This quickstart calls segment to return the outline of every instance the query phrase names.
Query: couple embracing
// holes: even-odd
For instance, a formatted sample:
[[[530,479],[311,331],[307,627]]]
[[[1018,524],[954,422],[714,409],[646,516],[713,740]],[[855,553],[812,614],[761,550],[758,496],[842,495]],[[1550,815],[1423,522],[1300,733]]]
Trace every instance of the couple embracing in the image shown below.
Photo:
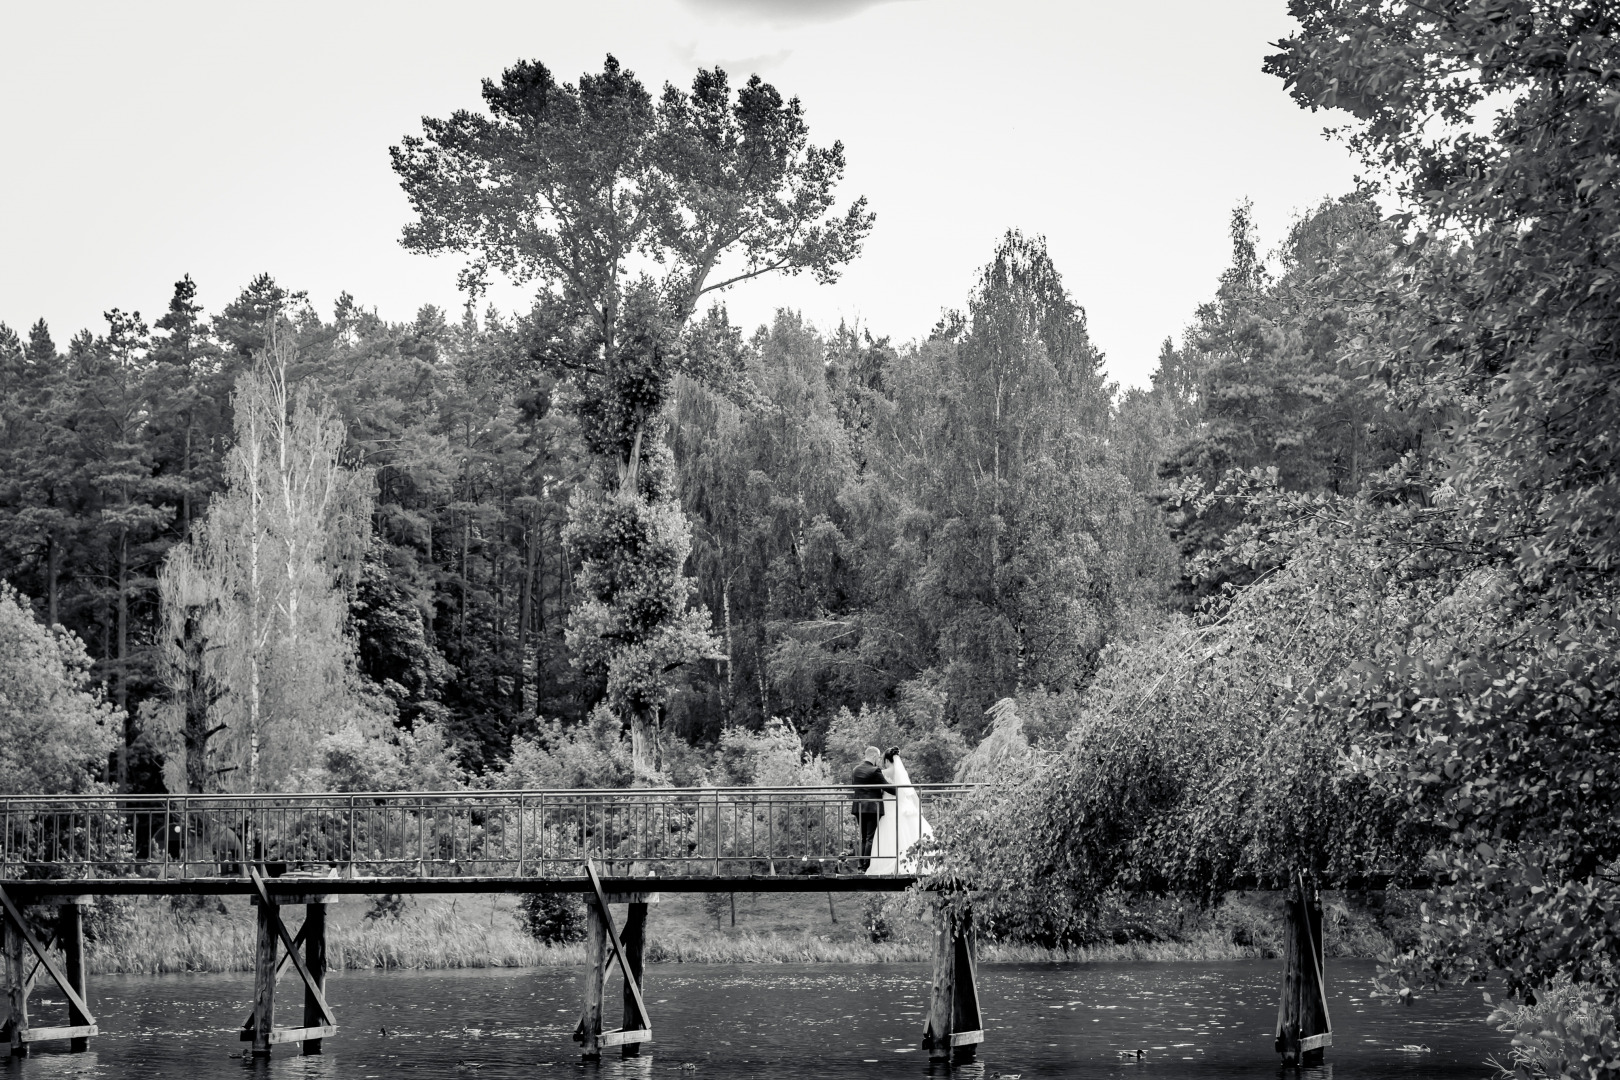
[[[915,874],[918,860],[910,849],[922,839],[933,836],[933,831],[921,814],[919,797],[896,747],[881,753],[876,746],[868,746],[863,760],[853,772],[852,812],[859,822],[861,837],[861,866],[867,875]]]

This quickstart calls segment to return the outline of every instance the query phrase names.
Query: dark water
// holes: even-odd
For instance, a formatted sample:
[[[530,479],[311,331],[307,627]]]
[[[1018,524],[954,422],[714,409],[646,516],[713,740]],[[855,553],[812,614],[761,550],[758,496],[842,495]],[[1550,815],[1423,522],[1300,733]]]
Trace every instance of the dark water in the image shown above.
[[[641,1060],[622,1061],[609,1049],[600,1066],[582,1067],[570,1037],[580,1011],[575,969],[333,974],[328,991],[341,1028],[322,1057],[300,1058],[295,1045],[278,1047],[269,1064],[245,1062],[234,1032],[248,1010],[250,975],[103,977],[93,980],[93,1006],[103,1033],[86,1054],[68,1055],[63,1044],[44,1044],[0,1074],[0,1080],[63,1078],[266,1078],[511,1077],[922,1077],[930,1066],[919,1047],[930,975],[927,965],[655,965],[648,968],[646,995],[656,1041]],[[1280,969],[1276,960],[1213,964],[982,965],[980,972],[987,1040],[977,1065],[953,1070],[963,1077],[1278,1077],[1271,1045]],[[1330,969],[1336,1045],[1328,1051],[1330,1068],[1305,1074],[1334,1077],[1490,1077],[1487,1056],[1505,1057],[1505,1038],[1486,1025],[1479,991],[1458,991],[1403,1008],[1367,996],[1372,963],[1340,961]],[[295,1022],[301,1011],[296,978],[284,978],[277,1008],[281,1025]],[[35,999],[35,1023],[54,1023],[57,1009]],[[1146,1050],[1143,1062],[1120,1063],[1118,1050]],[[610,1026],[617,1026],[617,982],[611,984]]]

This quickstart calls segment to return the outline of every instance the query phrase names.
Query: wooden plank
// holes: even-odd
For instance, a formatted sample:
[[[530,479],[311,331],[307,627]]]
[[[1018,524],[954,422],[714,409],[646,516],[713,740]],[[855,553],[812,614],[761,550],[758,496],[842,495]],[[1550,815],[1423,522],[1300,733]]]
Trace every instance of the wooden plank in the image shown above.
[[[1,885],[0,888],[0,904],[23,940],[35,954],[41,964],[61,989],[72,1005],[76,1007],[89,1023],[94,1024],[94,1018],[88,1006],[26,926],[19,910]],[[19,969],[17,976],[20,984],[23,977]]]
[[[636,902],[628,904],[622,942],[629,965],[623,984],[621,997],[622,1013],[621,1031],[638,1031],[647,1029],[650,1021],[638,1011],[637,1004],[639,997],[632,993],[632,986],[639,990],[642,981],[646,919],[649,911],[647,903]],[[634,1041],[628,1041],[623,1044],[623,1057],[639,1056],[639,1043]]]
[[[336,1021],[320,987],[316,985],[279,916],[279,912],[272,911],[271,920],[294,966],[309,992],[315,999],[319,1006],[322,1018],[327,1026],[336,1026]],[[268,895],[263,878],[255,866],[248,864],[249,872],[262,904],[274,906]]]
[[[950,1043],[952,1047],[984,1043],[985,1039],[983,1030],[970,1031],[953,1033],[950,1037]]]
[[[8,918],[0,918],[0,927],[3,931],[6,973],[9,990],[7,1018],[5,1022],[5,1031],[11,1057],[24,1056],[28,1053],[26,1038],[28,1027],[27,1007],[29,983],[25,970],[22,931]]]
[[[251,1054],[261,1057],[269,1055],[271,1045],[270,1038],[274,1030],[274,995],[277,960],[277,937],[274,925],[279,922],[276,904],[264,901],[256,908],[254,1003],[252,1022],[243,1035],[252,1042]]]
[[[1328,997],[1325,985],[1325,942],[1321,933],[1321,912],[1319,903],[1307,902],[1305,925],[1315,977],[1315,983],[1324,1033],[1332,1033],[1331,1018],[1328,1011]],[[1315,1047],[1302,1047],[1309,1050]],[[1323,1045],[1331,1045],[1331,1041]]]
[[[934,908],[935,925],[933,967],[928,1026],[925,1033],[924,1044],[929,1053],[930,1060],[949,1060],[951,1053],[950,1037],[955,993],[955,938],[948,909],[941,904]]]
[[[620,939],[615,929],[602,885],[591,860],[586,859],[586,868],[601,910],[608,940],[617,959],[622,973],[633,996],[637,1012],[643,1024],[650,1023],[650,1016],[647,1010],[636,979],[631,974]]]
[[[955,928],[952,1013],[951,1028],[952,1032],[982,1030],[983,1023],[977,991],[976,952],[974,946],[971,914],[965,913]]]
[[[244,1020],[241,1029],[241,1039],[245,1041],[252,1039],[252,1031],[254,1024],[254,1014],[250,1012],[249,1016]],[[277,962],[275,974],[277,981],[288,962],[287,955],[283,955]],[[307,925],[301,926],[293,941],[295,947],[303,943],[306,935]]]
[[[586,1059],[599,1059],[604,984],[605,980],[605,949],[607,910],[588,902],[586,913],[586,956],[583,980],[584,1003],[580,1022],[574,1038],[581,1043],[581,1056]]]
[[[338,1030],[333,1024],[298,1028],[283,1028],[272,1030],[267,1041],[271,1044],[314,1041],[335,1036]]]
[[[1296,898],[1294,889],[1284,898],[1284,916],[1282,956],[1284,965],[1276,1028],[1275,1049],[1281,1055],[1284,1066],[1300,1066],[1303,1053],[1300,1049],[1300,1004],[1303,970],[1301,921],[1305,918],[1303,897]]]
[[[306,907],[306,916],[301,930],[305,939],[305,964],[319,990],[324,993],[326,970],[326,907],[324,903],[309,903]],[[303,1021],[306,1030],[331,1027],[322,1023],[321,1005],[307,987],[304,998]],[[322,1051],[321,1036],[313,1036],[303,1041],[302,1054],[306,1056],[320,1055]]]
[[[653,1041],[650,1029],[645,1028],[634,1030],[624,1030],[602,1033],[599,1038],[599,1044],[604,1047],[609,1046],[646,1043]]]
[[[59,909],[57,937],[62,946],[65,974],[84,1000],[88,1001],[87,976],[88,971],[85,957],[83,927],[83,906],[80,897],[64,904]],[[68,1010],[68,1025],[74,1027],[94,1027],[92,1021],[70,1003]],[[88,1036],[74,1036],[70,1052],[83,1052],[88,1050]]]
[[[85,1038],[99,1034],[97,1025],[89,1024],[87,1025],[76,1025],[45,1027],[31,1027],[21,1032],[21,1041],[26,1042],[34,1042]]]
[[[721,876],[604,878],[604,887],[618,894],[663,892],[673,894],[718,891],[776,893],[898,893],[918,884],[919,879],[912,875],[869,877],[857,874],[838,876],[798,875],[773,877],[738,873]],[[468,875],[456,877],[377,876],[323,880],[322,894],[329,898],[377,893],[440,894],[534,893],[591,893],[591,886],[585,877],[521,878],[504,875]],[[87,895],[104,896],[226,895],[256,896],[256,891],[248,876],[169,878],[134,877],[79,879],[73,883]],[[46,892],[33,883],[12,879],[6,883],[19,903],[35,904],[37,896],[60,896],[60,888]],[[279,894],[272,887],[270,895],[280,903]]]
[[[1307,1037],[1300,1040],[1300,1049],[1302,1053],[1331,1046],[1333,1045],[1332,1032],[1325,1032],[1320,1034]]]

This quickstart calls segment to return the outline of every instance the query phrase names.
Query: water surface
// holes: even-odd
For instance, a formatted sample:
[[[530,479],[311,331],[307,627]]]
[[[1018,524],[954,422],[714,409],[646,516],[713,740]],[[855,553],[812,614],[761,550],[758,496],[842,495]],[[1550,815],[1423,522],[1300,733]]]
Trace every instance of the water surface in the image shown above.
[[[87,1054],[68,1054],[64,1044],[44,1044],[0,1074],[6,1080],[66,1078],[324,1078],[601,1076],[606,1077],[922,1077],[930,1068],[920,1044],[930,976],[928,965],[668,965],[649,965],[645,990],[656,1039],[640,1059],[622,1061],[609,1049],[598,1067],[581,1066],[571,1037],[580,1009],[576,969],[333,973],[327,989],[341,1029],[320,1057],[300,1058],[295,1045],[279,1046],[268,1064],[244,1059],[235,1032],[250,1008],[251,975],[100,976],[92,979],[92,1004],[102,1031]],[[1276,1078],[1280,1072],[1271,1046],[1281,969],[1277,960],[1227,963],[981,965],[980,978],[987,1039],[977,1065],[953,1070],[964,1077]],[[1369,996],[1370,961],[1329,961],[1335,1044],[1327,1053],[1332,1078],[1490,1077],[1489,1056],[1505,1057],[1505,1038],[1488,1026],[1478,990],[1452,991],[1403,1008]],[[278,1024],[295,1024],[302,1012],[296,977],[287,973],[278,996]],[[54,1023],[59,1007],[34,997],[32,1012],[37,1024]],[[610,984],[609,1026],[617,1026],[618,982]]]

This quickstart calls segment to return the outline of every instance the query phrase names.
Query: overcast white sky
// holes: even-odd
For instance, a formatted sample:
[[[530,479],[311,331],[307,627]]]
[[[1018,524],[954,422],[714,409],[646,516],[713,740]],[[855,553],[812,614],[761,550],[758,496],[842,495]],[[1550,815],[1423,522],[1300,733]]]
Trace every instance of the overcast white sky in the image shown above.
[[[479,106],[479,82],[523,56],[542,60],[564,81],[598,69],[609,50],[654,90],[718,62],[739,82],[754,72],[804,102],[813,142],[844,141],[849,166],[842,192],[867,195],[878,222],[863,254],[834,287],[801,280],[749,283],[726,294],[734,319],[752,327],[786,304],[825,328],[847,318],[902,342],[925,334],[943,308],[962,305],[978,269],[1008,227],[1043,234],[1116,380],[1145,384],[1164,336],[1180,332],[1228,262],[1228,213],[1243,196],[1253,198],[1265,245],[1274,245],[1297,212],[1350,188],[1356,168],[1346,152],[1319,134],[1326,120],[1295,108],[1279,81],[1259,72],[1268,44],[1293,30],[1283,0],[1065,0],[641,0],[420,3],[0,3],[0,319],[21,332],[43,315],[60,345],[113,306],[159,316],[178,277],[190,272],[209,311],[216,311],[260,270],[309,295],[324,315],[342,289],[390,320],[409,319],[424,302],[460,312],[453,261],[406,254],[397,241],[409,213],[386,150],[428,116]],[[492,296],[506,310],[522,298],[509,290]]]

